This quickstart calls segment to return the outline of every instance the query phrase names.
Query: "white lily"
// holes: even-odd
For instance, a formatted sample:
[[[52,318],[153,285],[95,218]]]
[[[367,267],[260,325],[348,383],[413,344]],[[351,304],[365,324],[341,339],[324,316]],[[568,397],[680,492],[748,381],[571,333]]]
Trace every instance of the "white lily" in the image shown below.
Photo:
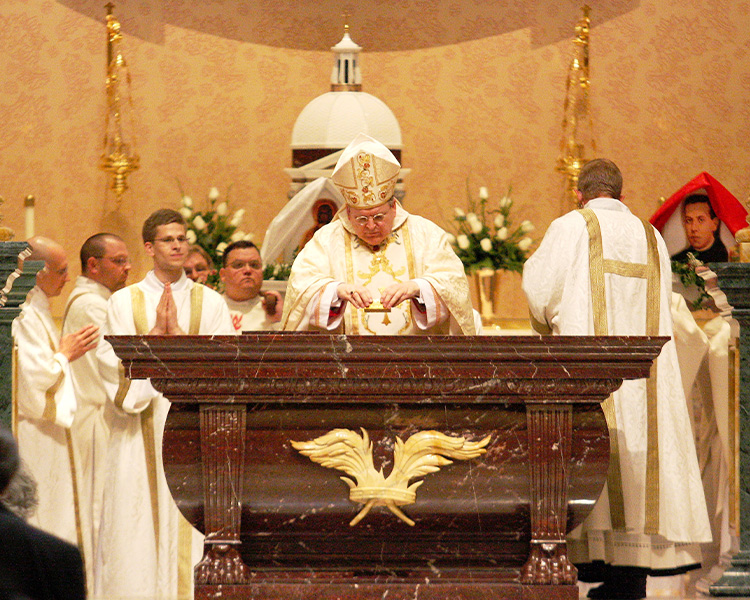
[[[190,208],[193,206],[193,202],[190,196],[184,195],[182,198],[182,202],[183,206]]]
[[[181,206],[179,210],[180,213],[186,221],[190,220],[193,214],[191,209],[185,206]]]
[[[532,243],[532,239],[528,237],[525,237],[519,241],[518,244],[519,249],[525,252],[526,251],[528,250]]]
[[[483,200],[487,200],[489,197],[488,188],[483,186],[479,188],[479,198]]]
[[[230,225],[237,227],[240,223],[244,215],[245,211],[244,209],[238,209],[234,214],[230,222]]]
[[[192,222],[193,225],[197,231],[201,231],[205,229],[206,228],[206,224],[204,220],[201,215],[196,215]]]
[[[226,202],[222,202],[217,205],[216,209],[216,213],[221,216],[222,216],[226,215],[227,211],[227,204]]]
[[[217,245],[216,251],[219,256],[222,256],[228,245],[227,243],[223,242],[222,242]]]
[[[244,232],[240,230],[236,230],[231,236],[231,241],[234,242],[239,241],[244,239],[245,234]]]
[[[503,227],[498,230],[496,234],[496,238],[501,241],[503,241],[507,239],[508,235],[508,231],[506,227]]]
[[[217,199],[218,198],[220,194],[219,190],[215,187],[211,187],[208,194],[208,198],[213,201]]]
[[[186,237],[188,241],[191,245],[196,243],[197,241],[197,236],[195,232],[191,229],[186,230]]]
[[[525,220],[521,223],[520,227],[522,232],[524,233],[528,233],[534,230],[535,228],[533,224],[529,220]]]
[[[462,235],[457,236],[457,243],[459,247],[459,248],[464,250],[468,249],[470,244],[469,241],[468,236],[464,234],[460,234]]]
[[[494,220],[494,224],[496,228],[500,228],[504,226],[505,222],[505,216],[501,214],[497,214]]]
[[[490,252],[492,249],[492,243],[490,239],[488,238],[484,238],[480,241],[480,245],[482,249],[486,252]]]

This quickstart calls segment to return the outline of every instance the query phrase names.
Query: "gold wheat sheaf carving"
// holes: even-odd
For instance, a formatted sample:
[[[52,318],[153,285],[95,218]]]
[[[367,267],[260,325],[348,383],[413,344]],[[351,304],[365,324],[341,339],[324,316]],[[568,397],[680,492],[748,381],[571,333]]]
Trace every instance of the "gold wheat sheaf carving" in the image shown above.
[[[448,459],[466,460],[475,458],[486,452],[485,448],[490,440],[490,435],[477,442],[468,442],[464,437],[452,437],[433,430],[419,432],[408,438],[405,442],[396,436],[393,469],[386,479],[382,469],[376,470],[373,463],[372,444],[366,431],[361,428],[362,436],[349,429],[336,429],[311,441],[303,442],[291,441],[292,446],[302,454],[322,466],[341,470],[351,477],[340,477],[350,487],[350,500],[365,505],[351,522],[350,526],[356,525],[367,515],[373,506],[385,506],[400,519],[412,527],[415,523],[398,507],[416,502],[416,489],[422,484],[422,480],[409,484],[409,480],[436,472],[453,461]]]

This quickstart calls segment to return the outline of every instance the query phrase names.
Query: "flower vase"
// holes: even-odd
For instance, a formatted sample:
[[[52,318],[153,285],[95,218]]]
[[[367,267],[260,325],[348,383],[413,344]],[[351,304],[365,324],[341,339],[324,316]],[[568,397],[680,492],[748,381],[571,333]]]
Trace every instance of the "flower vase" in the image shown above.
[[[473,271],[468,274],[473,306],[479,311],[482,321],[485,325],[497,323],[501,316],[501,292],[500,287],[503,271],[486,268]]]

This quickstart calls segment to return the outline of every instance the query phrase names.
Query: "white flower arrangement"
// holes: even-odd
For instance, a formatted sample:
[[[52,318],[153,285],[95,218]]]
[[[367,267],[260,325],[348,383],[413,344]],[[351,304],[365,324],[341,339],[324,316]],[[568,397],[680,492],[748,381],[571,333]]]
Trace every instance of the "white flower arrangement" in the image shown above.
[[[253,235],[242,231],[240,227],[245,210],[239,209],[229,216],[229,201],[217,202],[221,195],[217,187],[211,187],[207,195],[206,209],[201,211],[195,210],[193,199],[189,196],[183,193],[181,188],[181,205],[178,210],[185,220],[187,224],[186,236],[190,244],[196,244],[202,247],[212,259],[217,269],[221,265],[223,253],[230,242],[237,241],[241,239],[252,241]],[[218,274],[209,277],[208,285],[215,286],[219,283]]]
[[[454,209],[454,219],[457,224],[456,236],[451,235],[450,240],[466,271],[470,272],[484,268],[513,271],[521,273],[533,242],[526,234],[534,230],[534,225],[528,220],[523,220],[519,226],[514,228],[510,215],[513,202],[510,195],[511,189],[498,201],[498,209],[488,208],[489,192],[486,187],[480,187],[478,195],[479,200],[476,204],[471,198],[467,181],[468,211],[458,208]]]

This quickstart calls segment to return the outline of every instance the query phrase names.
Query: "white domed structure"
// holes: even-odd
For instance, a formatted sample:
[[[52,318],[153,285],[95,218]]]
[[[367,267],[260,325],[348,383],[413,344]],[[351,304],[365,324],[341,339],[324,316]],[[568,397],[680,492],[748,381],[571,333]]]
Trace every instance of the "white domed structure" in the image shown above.
[[[391,150],[396,158],[401,162],[402,138],[397,118],[384,102],[372,95],[361,91],[361,75],[358,62],[360,47],[352,41],[346,25],[342,41],[332,48],[335,60],[331,78],[331,90],[308,103],[297,118],[292,131],[292,168],[286,170],[292,180],[289,193],[289,199],[316,178],[329,176],[342,150],[360,133],[364,133],[378,140]],[[401,169],[395,193],[400,200],[404,196],[403,179],[408,173],[409,169]]]
[[[359,133],[364,133],[376,139],[392,150],[401,148],[401,134],[399,125],[393,113],[384,102],[372,95],[364,92],[342,92],[330,91],[316,98],[305,107],[297,118],[292,133],[292,150],[316,148],[323,149],[342,149]]]

